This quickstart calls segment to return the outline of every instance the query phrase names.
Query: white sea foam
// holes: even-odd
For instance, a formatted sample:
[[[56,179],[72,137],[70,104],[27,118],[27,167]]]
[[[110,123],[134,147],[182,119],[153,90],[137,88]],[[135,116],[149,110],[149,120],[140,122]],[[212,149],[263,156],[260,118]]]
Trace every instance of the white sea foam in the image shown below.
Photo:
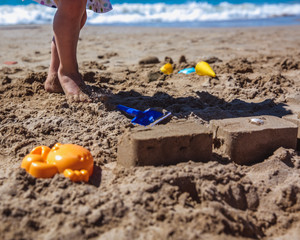
[[[105,14],[96,14],[90,11],[89,10],[88,24],[127,24],[150,23],[164,23],[191,22],[219,21],[226,20],[255,19],[270,18],[289,15],[300,15],[300,4],[266,4],[262,5],[248,4],[238,4],[240,5],[230,4],[225,2],[218,5],[214,5],[206,3],[200,3],[192,2],[185,4],[176,4],[170,5],[162,3],[152,4],[114,4],[114,10]],[[34,4],[24,6],[0,6],[0,25],[21,24],[26,24],[37,23],[35,24],[51,23],[56,9],[54,9]]]

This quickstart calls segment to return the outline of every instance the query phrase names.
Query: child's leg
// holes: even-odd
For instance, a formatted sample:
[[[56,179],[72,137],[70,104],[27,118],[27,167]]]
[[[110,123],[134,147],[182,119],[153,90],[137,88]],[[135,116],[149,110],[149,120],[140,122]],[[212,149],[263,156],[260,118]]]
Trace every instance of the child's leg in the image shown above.
[[[60,63],[60,61],[54,37],[51,43],[51,60],[47,78],[44,84],[46,92],[63,92],[63,90],[59,81],[58,76],[58,71]],[[81,24],[80,29],[85,25],[87,18],[87,17],[86,10],[81,20]]]
[[[59,80],[62,87],[67,97],[72,99],[76,101],[82,101],[87,100],[87,96],[80,89],[86,87],[80,75],[78,70],[78,66],[76,54],[79,35],[81,24],[81,20],[85,14],[86,0],[61,0],[58,4],[58,9],[55,16],[53,26],[55,36],[55,40],[59,58],[60,62],[58,73]]]
[[[44,84],[45,90],[48,92],[63,92],[63,90],[59,81],[58,76],[58,71],[60,63],[54,37],[51,44],[51,60],[47,78]]]

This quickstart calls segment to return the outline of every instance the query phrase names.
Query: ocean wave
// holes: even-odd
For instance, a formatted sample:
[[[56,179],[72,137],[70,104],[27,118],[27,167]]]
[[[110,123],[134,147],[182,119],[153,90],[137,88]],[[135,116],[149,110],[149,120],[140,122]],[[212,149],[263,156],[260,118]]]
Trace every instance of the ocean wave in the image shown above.
[[[248,3],[242,4],[232,4],[224,2],[218,5],[214,5],[207,3],[190,2],[185,4],[166,4],[162,3],[150,4],[114,4],[114,11],[104,14],[97,14],[89,11],[88,16],[88,24],[131,24],[154,23],[198,22],[232,20],[255,19],[261,19],[292,15],[300,15],[300,4],[267,4],[257,5]],[[23,24],[42,24],[51,23],[56,10],[54,9],[34,4],[23,6],[0,6],[0,25]]]

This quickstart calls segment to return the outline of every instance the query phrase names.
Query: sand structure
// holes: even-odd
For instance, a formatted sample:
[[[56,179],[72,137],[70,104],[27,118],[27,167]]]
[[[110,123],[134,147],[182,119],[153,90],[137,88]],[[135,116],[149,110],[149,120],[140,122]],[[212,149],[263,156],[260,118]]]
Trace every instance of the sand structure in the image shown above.
[[[193,123],[176,123],[150,128],[136,128],[124,134],[120,140],[118,147],[118,163],[126,167],[133,166],[141,166],[152,165],[157,166],[174,164],[190,160],[206,162],[211,160],[213,146],[223,157],[227,157],[232,161],[238,164],[244,165],[257,163],[272,155],[274,151],[281,147],[296,149],[297,145],[298,126],[292,122],[272,116],[262,116],[258,117],[249,117],[220,120],[213,120],[210,127],[205,126]]]
[[[0,64],[0,239],[221,239],[298,239],[300,235],[300,157],[299,153],[300,91],[300,26],[259,28],[209,29],[191,29],[96,27],[87,27],[81,34],[78,49],[79,66],[93,103],[69,103],[61,93],[52,94],[45,91],[43,85],[46,78],[50,51],[47,47],[51,38],[51,26],[31,26],[1,27]],[[52,148],[57,142],[77,144],[89,150],[94,160],[93,172],[87,183],[70,181],[61,174],[45,179],[34,178],[20,167],[22,160],[34,147],[42,145]],[[142,110],[158,107],[172,113],[172,118],[151,128],[131,125],[131,119],[115,107],[119,104]],[[195,67],[199,61],[208,62],[216,74],[215,78],[194,73],[187,75],[177,73],[182,69]],[[160,68],[167,63],[172,64],[173,72],[168,75],[161,73]],[[15,62],[9,65],[4,62]]]

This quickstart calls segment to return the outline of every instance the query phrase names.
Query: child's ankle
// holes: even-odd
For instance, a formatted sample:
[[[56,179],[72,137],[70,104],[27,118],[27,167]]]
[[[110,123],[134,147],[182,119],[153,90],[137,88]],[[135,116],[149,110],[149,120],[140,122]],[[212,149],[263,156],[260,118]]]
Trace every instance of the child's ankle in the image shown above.
[[[60,67],[59,66],[58,73],[59,75],[68,76],[77,76],[79,75],[79,71],[76,69],[68,69]]]

